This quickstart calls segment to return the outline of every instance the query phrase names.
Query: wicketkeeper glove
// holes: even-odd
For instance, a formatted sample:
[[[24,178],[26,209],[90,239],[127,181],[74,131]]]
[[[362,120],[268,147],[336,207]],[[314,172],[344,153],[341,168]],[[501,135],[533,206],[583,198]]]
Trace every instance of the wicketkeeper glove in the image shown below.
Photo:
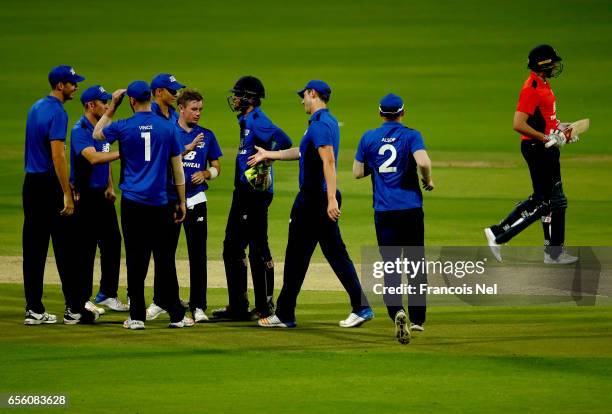
[[[246,170],[244,174],[248,182],[254,190],[259,191],[266,191],[270,186],[272,181],[271,172],[271,166],[264,162],[262,162]]]

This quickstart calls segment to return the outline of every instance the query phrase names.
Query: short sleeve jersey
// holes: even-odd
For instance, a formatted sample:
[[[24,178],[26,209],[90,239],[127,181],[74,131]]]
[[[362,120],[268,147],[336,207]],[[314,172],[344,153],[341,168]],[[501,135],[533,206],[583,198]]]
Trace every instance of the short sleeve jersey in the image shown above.
[[[187,153],[183,156],[182,164],[184,169],[186,186],[186,197],[188,198],[208,189],[208,185],[206,181],[201,184],[193,184],[190,177],[196,172],[205,170],[211,161],[219,159],[222,155],[221,150],[214,134],[212,131],[197,125],[189,132],[185,131],[179,124],[176,124],[177,132],[180,144],[184,146],[190,144],[198,134],[203,133],[204,137],[194,150]]]
[[[327,187],[323,171],[322,161],[318,152],[318,148],[324,146],[332,146],[337,167],[340,138],[338,122],[331,114],[328,109],[320,109],[310,116],[308,128],[302,138],[300,145],[299,174],[299,185],[301,190],[323,192],[327,191]]]
[[[255,107],[252,111],[245,115],[238,115],[238,121],[240,128],[240,142],[235,165],[235,178],[234,182],[235,188],[249,188],[247,179],[244,174],[246,170],[250,168],[247,163],[249,157],[256,153],[255,146],[261,147],[267,150],[273,149],[274,143],[273,137],[275,133],[279,128],[271,121],[259,107]],[[273,194],[273,171],[271,171],[272,176],[271,185],[267,191]]]
[[[67,134],[68,117],[60,100],[53,96],[45,96],[34,104],[29,111],[26,124],[24,163],[24,168],[26,173],[44,173],[54,171],[50,143],[53,139],[65,142]]]
[[[160,206],[168,203],[167,190],[167,184],[171,158],[181,154],[181,150],[176,134],[175,128],[168,122],[151,112],[137,112],[130,118],[114,122],[103,130],[104,135],[110,144],[118,140],[121,160],[121,172],[120,187],[124,197],[133,201],[148,205]]]
[[[422,207],[422,196],[418,181],[417,166],[413,155],[416,151],[425,149],[423,139],[419,131],[406,127],[398,122],[385,122],[381,127],[365,133],[361,139],[355,156],[356,160],[365,164],[370,168],[373,190],[373,205],[375,211],[386,211],[403,210]]]
[[[106,140],[97,140],[93,138],[93,133],[94,127],[86,116],[82,116],[76,123],[71,130],[70,150],[70,182],[74,184],[77,189],[81,190],[86,188],[99,189],[104,189],[108,186],[110,163],[104,163],[91,165],[82,154],[83,150],[89,147],[93,147],[98,152],[110,152],[111,144]]]
[[[556,129],[559,123],[556,116],[556,99],[549,83],[543,80],[532,72],[525,82],[521,90],[517,106],[516,111],[525,113],[529,115],[527,122],[529,126],[538,131],[545,134],[549,134]],[[521,140],[529,140],[532,138],[522,135]]]

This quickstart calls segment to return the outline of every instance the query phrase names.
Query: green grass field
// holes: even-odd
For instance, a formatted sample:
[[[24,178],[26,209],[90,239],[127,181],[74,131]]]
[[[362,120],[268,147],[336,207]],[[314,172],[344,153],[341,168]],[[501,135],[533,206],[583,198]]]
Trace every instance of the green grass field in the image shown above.
[[[308,119],[295,92],[313,77],[326,80],[333,90],[330,108],[342,124],[338,182],[343,194],[342,232],[352,257],[359,263],[361,246],[375,244],[369,180],[353,181],[350,167],[361,133],[378,125],[377,100],[390,91],[403,95],[406,105],[405,123],[423,132],[434,167],[435,192],[425,195],[427,245],[483,245],[482,228],[497,221],[532,190],[511,122],[520,87],[527,75],[526,56],[533,45],[551,42],[565,60],[565,72],[553,82],[560,120],[591,118],[591,129],[578,144],[563,148],[562,174],[569,205],[567,213],[567,244],[610,246],[612,241],[612,148],[608,134],[612,62],[612,9],[608,1],[508,2],[500,0],[377,3],[358,0],[295,2],[264,0],[256,2],[108,2],[93,4],[36,1],[6,4],[0,13],[0,81],[6,98],[0,101],[0,256],[21,256],[23,148],[26,113],[33,102],[49,92],[46,77],[51,66],[69,63],[87,78],[82,89],[99,82],[110,91],[166,71],[205,94],[204,125],[215,132],[225,154],[222,173],[209,190],[209,259],[220,260],[224,228],[231,195],[238,126],[224,99],[237,77],[250,73],[263,79],[268,94],[262,109],[298,143]],[[398,346],[382,308],[372,323],[350,333],[335,326],[348,310],[343,293],[304,291],[298,313],[300,328],[290,332],[267,332],[245,325],[212,324],[178,332],[166,330],[162,322],[150,324],[145,332],[124,333],[115,314],[96,327],[21,327],[23,296],[22,287],[0,283],[0,392],[67,392],[71,398],[71,412],[227,412],[519,412],[608,412],[612,345],[609,307],[431,308],[427,330],[406,347]],[[297,189],[297,163],[277,163],[275,199],[270,211],[270,244],[276,260],[283,261],[289,211]],[[513,241],[514,245],[541,245],[541,226],[534,225]],[[47,307],[58,313],[62,306],[57,286],[47,287]],[[81,114],[79,100],[65,105],[72,125]],[[224,305],[225,292],[212,290],[210,304]],[[117,117],[129,117],[129,108],[124,104]],[[186,258],[186,247],[182,241],[177,257]]]
[[[409,346],[399,346],[393,339],[393,326],[381,309],[375,320],[355,330],[338,329],[337,321],[345,317],[346,306],[343,292],[303,292],[299,309],[299,328],[292,330],[272,331],[255,327],[253,323],[209,323],[178,331],[166,329],[167,319],[148,323],[145,332],[130,332],[120,329],[121,315],[107,315],[97,326],[49,326],[27,327],[21,325],[21,286],[0,284],[1,337],[2,391],[10,392],[68,393],[72,412],[201,412],[205,413],[258,412],[302,413],[307,412],[369,413],[390,412],[551,412],[567,413],[608,411],[612,400],[609,390],[612,385],[611,308],[539,307],[517,308],[431,307],[427,331],[416,335]],[[61,308],[61,291],[56,287],[47,289],[47,306]],[[210,291],[210,303],[224,304],[226,291],[218,289]],[[24,378],[37,378],[25,388]]]

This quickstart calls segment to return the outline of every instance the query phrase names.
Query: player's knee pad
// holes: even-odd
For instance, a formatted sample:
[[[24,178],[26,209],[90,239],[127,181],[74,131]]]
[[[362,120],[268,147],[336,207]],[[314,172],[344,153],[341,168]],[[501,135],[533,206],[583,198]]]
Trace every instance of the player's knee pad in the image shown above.
[[[567,208],[568,202],[566,197],[563,191],[562,182],[560,181],[554,184],[551,194],[550,203],[550,210],[555,211],[561,210]]]

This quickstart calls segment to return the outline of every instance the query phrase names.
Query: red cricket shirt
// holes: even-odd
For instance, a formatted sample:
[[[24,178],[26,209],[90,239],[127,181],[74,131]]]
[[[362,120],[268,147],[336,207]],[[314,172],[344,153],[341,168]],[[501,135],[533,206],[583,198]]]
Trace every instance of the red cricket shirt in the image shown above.
[[[556,115],[556,108],[555,97],[549,83],[541,79],[533,71],[523,85],[520,93],[519,100],[516,110],[530,115],[526,123],[536,130],[545,134],[549,134],[552,130],[557,129],[558,121]],[[522,135],[521,140],[528,140],[533,138]]]

